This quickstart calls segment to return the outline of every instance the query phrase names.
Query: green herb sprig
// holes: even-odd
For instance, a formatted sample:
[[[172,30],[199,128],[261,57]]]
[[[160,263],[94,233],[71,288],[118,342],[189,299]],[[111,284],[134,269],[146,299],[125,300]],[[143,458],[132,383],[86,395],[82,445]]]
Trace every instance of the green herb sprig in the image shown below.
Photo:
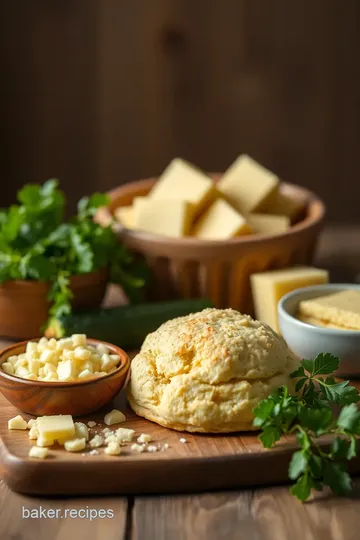
[[[314,360],[302,360],[299,367],[291,374],[291,378],[297,378],[295,389],[298,395],[291,395],[287,387],[283,386],[267,398],[261,401],[254,410],[254,425],[262,431],[259,437],[264,447],[270,448],[285,434],[295,434],[300,449],[293,454],[289,467],[289,478],[295,482],[290,491],[301,501],[307,501],[312,489],[321,491],[324,486],[329,486],[333,493],[340,495],[351,490],[351,479],[347,471],[346,462],[357,455],[357,441],[356,436],[360,434],[360,412],[356,404],[360,399],[358,390],[347,381],[336,382],[332,374],[339,368],[340,359],[328,353],[319,354]],[[320,440],[325,437],[331,441],[325,447]],[[334,410],[334,406],[341,407],[339,414]]]
[[[0,284],[11,279],[48,281],[51,285],[49,296],[51,306],[49,314],[50,318],[54,318],[71,313],[72,293],[70,287],[70,276],[84,274],[108,268],[111,282],[120,284],[132,303],[141,299],[141,290],[148,276],[146,267],[142,261],[137,262],[124,246],[118,243],[112,221],[108,226],[104,227],[94,221],[94,217],[99,207],[106,206],[109,202],[108,195],[97,193],[79,200],[76,217],[64,222],[65,195],[59,188],[58,180],[50,179],[42,185],[26,185],[17,194],[18,204],[0,211]]]

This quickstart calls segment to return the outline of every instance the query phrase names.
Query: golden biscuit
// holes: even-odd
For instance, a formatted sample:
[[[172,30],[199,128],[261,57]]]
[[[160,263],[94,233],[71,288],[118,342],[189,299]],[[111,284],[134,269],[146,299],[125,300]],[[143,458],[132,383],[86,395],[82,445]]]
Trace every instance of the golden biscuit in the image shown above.
[[[230,432],[254,429],[252,425],[253,415],[252,411],[259,401],[266,397],[275,389],[285,383],[292,392],[294,385],[288,374],[296,367],[297,361],[282,338],[269,327],[232,309],[223,310],[209,308],[200,312],[171,320],[160,326],[158,330],[147,336],[138,355],[132,360],[131,375],[128,387],[128,397],[130,405],[137,414],[171,429],[199,432]]]

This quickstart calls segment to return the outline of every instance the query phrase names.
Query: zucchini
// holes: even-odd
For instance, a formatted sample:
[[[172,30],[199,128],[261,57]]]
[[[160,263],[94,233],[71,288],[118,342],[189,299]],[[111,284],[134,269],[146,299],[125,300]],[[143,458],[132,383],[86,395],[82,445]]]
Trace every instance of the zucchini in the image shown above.
[[[187,299],[165,302],[158,302],[143,304],[127,305],[111,308],[102,308],[75,312],[69,316],[64,316],[56,319],[52,319],[45,333],[47,337],[59,338],[78,333],[86,334],[90,338],[108,342],[128,350],[139,348],[148,334],[154,331],[163,323],[170,319],[196,312],[212,306],[211,302],[206,299]]]

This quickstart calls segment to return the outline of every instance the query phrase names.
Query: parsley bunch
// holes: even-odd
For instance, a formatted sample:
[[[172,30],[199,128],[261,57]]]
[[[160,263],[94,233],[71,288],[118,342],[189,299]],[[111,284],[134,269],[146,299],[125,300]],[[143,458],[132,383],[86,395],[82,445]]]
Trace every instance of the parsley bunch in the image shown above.
[[[10,280],[37,280],[51,283],[49,298],[52,304],[49,315],[55,317],[70,314],[72,294],[70,287],[70,279],[72,275],[85,274],[105,268],[110,270],[110,281],[121,285],[132,302],[140,299],[140,290],[146,280],[146,268],[135,261],[126,248],[118,243],[111,223],[106,227],[100,226],[93,218],[98,208],[109,204],[109,198],[104,194],[96,193],[89,197],[82,198],[79,202],[76,216],[68,221],[64,222],[65,198],[64,193],[59,189],[57,180],[49,180],[42,185],[26,185],[17,194],[18,204],[0,211],[0,283]]]
[[[299,395],[291,395],[284,385],[266,399],[262,400],[254,410],[254,425],[262,430],[259,437],[264,447],[271,448],[283,434],[295,434],[300,449],[293,454],[289,467],[289,478],[295,482],[290,492],[303,502],[308,498],[312,488],[321,491],[325,484],[336,494],[343,494],[351,490],[351,479],[346,469],[346,462],[356,456],[357,450],[356,436],[360,434],[360,412],[356,404],[360,399],[358,391],[347,381],[337,382],[331,374],[337,370],[340,362],[338,358],[328,353],[319,355],[313,360],[302,360],[297,370],[292,373],[290,377],[298,379],[295,388]],[[327,448],[320,444],[321,437],[331,438]],[[340,413],[335,415],[334,406],[341,407]]]

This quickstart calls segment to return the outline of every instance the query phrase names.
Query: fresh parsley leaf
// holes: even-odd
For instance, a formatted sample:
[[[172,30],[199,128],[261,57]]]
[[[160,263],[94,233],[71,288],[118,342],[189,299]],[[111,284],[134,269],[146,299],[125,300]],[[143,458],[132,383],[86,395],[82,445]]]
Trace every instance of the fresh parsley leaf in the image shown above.
[[[269,426],[271,427],[265,427],[259,438],[265,448],[270,448],[280,439],[281,435],[281,431],[278,427],[274,426]]]
[[[301,377],[297,382],[295,386],[295,391],[298,392],[299,392],[304,385],[308,380],[308,378],[306,377]]]
[[[331,443],[331,457],[338,459],[346,458],[348,454],[349,450],[350,442],[347,440],[343,439],[339,437],[334,437]]]
[[[353,403],[344,406],[341,411],[338,418],[336,423],[338,427],[348,431],[352,433],[359,433],[360,425],[360,412],[358,408],[355,403]]]
[[[349,381],[343,381],[338,383],[332,384],[327,384],[326,380],[325,382],[320,381],[320,388],[321,392],[328,401],[337,405],[345,405],[358,402],[360,398],[358,390],[354,387],[350,385]]]
[[[319,353],[313,362],[313,366],[312,377],[320,374],[329,374],[334,372],[338,369],[340,362],[339,358],[329,353]]]
[[[338,495],[342,495],[350,491],[352,485],[350,475],[346,471],[342,463],[334,462],[329,460],[325,463],[323,480],[324,484],[328,485],[334,493]]]
[[[33,255],[35,256],[24,257],[21,262],[20,266],[25,279],[26,277],[41,281],[50,281],[51,279],[57,271],[56,266],[53,261],[47,258],[43,255]]]
[[[356,457],[357,451],[357,441],[355,437],[351,435],[350,439],[350,443],[347,454],[346,458],[349,460],[355,457]]]
[[[262,400],[259,404],[254,410],[253,412],[255,417],[254,420],[254,426],[261,426],[269,417],[273,411],[275,405],[273,399],[269,398]]]
[[[303,502],[307,500],[310,495],[311,489],[314,484],[313,480],[306,474],[302,474],[298,479],[296,483],[292,486],[290,491],[292,495],[296,496],[299,500]]]
[[[291,378],[306,377],[304,368],[301,364],[298,368],[291,373],[290,372],[290,376]]]
[[[308,460],[305,454],[301,451],[296,451],[292,456],[289,466],[289,475],[290,479],[295,480],[303,473],[305,472],[307,468]]]
[[[308,372],[311,376],[313,374],[314,366],[314,360],[310,359],[302,359],[300,363],[304,370]]]
[[[332,421],[333,415],[331,408],[315,408],[305,407],[300,410],[299,418],[301,425],[312,431],[317,434],[320,431],[327,430],[327,429]]]

